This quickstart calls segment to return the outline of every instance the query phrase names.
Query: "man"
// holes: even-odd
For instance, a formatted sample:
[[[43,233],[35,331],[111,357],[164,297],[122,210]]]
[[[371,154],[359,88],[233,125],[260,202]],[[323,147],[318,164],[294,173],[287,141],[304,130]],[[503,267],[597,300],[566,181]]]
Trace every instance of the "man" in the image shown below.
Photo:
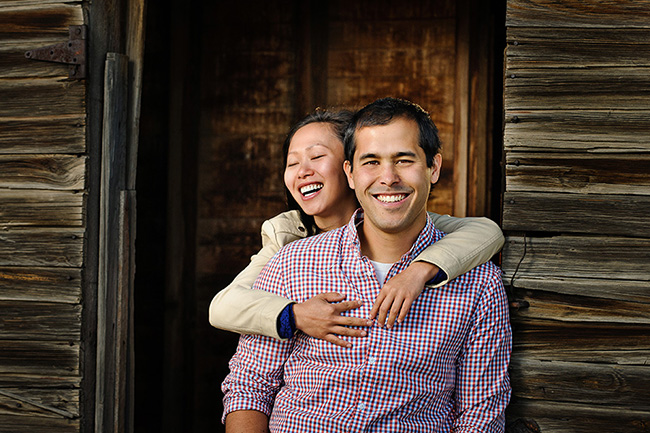
[[[506,299],[498,268],[488,262],[437,289],[425,290],[414,303],[406,321],[390,329],[374,325],[364,339],[357,340],[351,348],[343,348],[300,334],[285,342],[259,336],[243,336],[230,365],[231,371],[223,384],[227,431],[316,432],[504,432],[504,411],[511,395],[507,369],[512,341]],[[362,208],[342,228],[287,245],[269,263],[254,286],[300,301],[319,293],[334,290],[364,302],[362,308],[347,313],[366,317],[384,281],[405,268],[423,249],[445,235],[434,228],[425,211],[431,185],[438,180],[441,164],[440,146],[436,128],[426,112],[413,103],[386,97],[365,107],[356,114],[345,139],[346,155],[345,169],[350,187],[354,189]]]

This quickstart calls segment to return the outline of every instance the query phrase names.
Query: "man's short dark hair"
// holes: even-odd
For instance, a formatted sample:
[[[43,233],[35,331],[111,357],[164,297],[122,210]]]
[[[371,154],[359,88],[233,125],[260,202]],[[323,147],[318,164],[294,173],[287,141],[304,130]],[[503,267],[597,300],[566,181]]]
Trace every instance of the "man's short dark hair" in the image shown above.
[[[435,155],[441,152],[441,145],[437,128],[427,112],[420,106],[409,101],[390,97],[386,97],[375,101],[355,113],[345,133],[344,142],[346,159],[352,164],[356,146],[356,134],[359,129],[370,126],[386,125],[399,118],[411,119],[417,123],[419,130],[419,145],[424,150],[428,167],[432,167]]]

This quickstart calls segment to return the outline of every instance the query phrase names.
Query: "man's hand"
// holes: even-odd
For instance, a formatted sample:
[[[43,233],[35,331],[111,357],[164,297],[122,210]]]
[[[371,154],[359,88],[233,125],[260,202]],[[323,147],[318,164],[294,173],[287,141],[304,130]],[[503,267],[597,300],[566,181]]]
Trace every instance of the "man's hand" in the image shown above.
[[[363,327],[372,326],[374,321],[355,317],[340,316],[342,312],[358,308],[362,305],[362,301],[345,301],[345,296],[338,293],[329,292],[317,295],[304,302],[293,305],[296,328],[313,337],[344,347],[352,347],[352,344],[338,337],[341,336],[365,337],[368,333],[364,330],[349,328],[352,327]]]
[[[389,329],[393,326],[396,320],[399,324],[404,320],[413,302],[420,294],[423,290],[426,283],[438,273],[439,269],[437,266],[427,262],[419,261],[410,264],[406,269],[394,276],[384,284],[372,307],[370,314],[371,319],[377,317],[377,321],[382,325],[386,324]]]

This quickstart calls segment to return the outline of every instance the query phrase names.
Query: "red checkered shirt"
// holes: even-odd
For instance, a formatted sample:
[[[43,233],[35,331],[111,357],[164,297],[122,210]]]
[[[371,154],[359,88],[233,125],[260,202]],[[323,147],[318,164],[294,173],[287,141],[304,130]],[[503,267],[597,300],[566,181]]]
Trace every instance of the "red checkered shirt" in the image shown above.
[[[269,415],[270,432],[465,432],[480,433],[504,431],[504,411],[510,397],[510,385],[507,370],[511,348],[511,334],[506,297],[501,280],[499,268],[487,262],[437,289],[425,289],[413,304],[406,320],[390,329],[375,325],[365,338],[352,338],[353,348],[344,348],[299,333],[287,342],[256,335],[242,335],[236,353],[230,362],[230,372],[223,384],[225,414],[239,410],[256,410]],[[381,288],[369,259],[361,255],[356,225],[363,219],[363,212],[357,212],[348,225],[339,229],[291,243],[282,249],[266,266],[254,286],[300,302],[320,293],[334,291],[364,302],[362,307],[347,314],[365,318]],[[444,235],[427,219],[426,225],[410,250],[389,271],[388,278],[405,269],[420,252]]]

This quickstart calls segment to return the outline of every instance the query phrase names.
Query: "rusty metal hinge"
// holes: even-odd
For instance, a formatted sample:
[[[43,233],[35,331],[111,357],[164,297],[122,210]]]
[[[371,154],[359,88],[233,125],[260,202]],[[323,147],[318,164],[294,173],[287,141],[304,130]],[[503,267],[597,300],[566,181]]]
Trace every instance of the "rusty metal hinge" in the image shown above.
[[[74,79],[82,79],[86,78],[86,36],[87,30],[84,24],[79,26],[69,26],[69,41],[27,51],[25,55],[28,59],[69,64],[69,78]]]

